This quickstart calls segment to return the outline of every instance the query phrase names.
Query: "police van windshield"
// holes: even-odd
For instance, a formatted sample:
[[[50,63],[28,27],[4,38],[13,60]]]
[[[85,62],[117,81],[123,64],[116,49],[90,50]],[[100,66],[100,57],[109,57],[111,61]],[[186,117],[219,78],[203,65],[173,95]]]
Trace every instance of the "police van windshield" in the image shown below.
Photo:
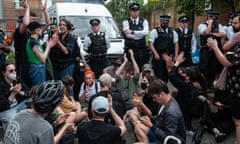
[[[92,16],[61,16],[60,19],[62,19],[64,18],[68,20],[73,24],[75,28],[74,33],[78,34],[79,35],[81,39],[85,39],[83,38],[88,35],[91,31],[89,23],[90,20],[94,18],[98,18],[101,22],[100,27],[100,31],[105,32],[110,39],[115,39],[120,38],[122,37],[120,32],[114,21],[112,17],[104,17],[98,16],[100,17]]]

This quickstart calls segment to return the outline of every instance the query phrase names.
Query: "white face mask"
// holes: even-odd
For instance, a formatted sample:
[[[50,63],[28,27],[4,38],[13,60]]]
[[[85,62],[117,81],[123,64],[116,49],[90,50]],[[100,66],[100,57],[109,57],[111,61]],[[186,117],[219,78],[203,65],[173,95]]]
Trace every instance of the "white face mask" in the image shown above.
[[[10,73],[8,76],[9,79],[14,80],[16,81],[17,79],[16,73]]]

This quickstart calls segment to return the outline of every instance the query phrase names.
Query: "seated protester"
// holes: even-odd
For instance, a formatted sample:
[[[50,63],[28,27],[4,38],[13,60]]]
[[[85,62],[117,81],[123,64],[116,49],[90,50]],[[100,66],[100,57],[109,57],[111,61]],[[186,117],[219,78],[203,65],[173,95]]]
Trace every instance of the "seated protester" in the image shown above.
[[[147,75],[149,75],[154,76],[154,72],[152,68],[152,65],[148,63],[147,63],[143,65],[142,70],[142,71],[139,76],[138,85],[140,88],[142,81],[143,77]]]
[[[166,84],[161,80],[154,80],[150,85],[148,91],[153,100],[162,105],[162,106],[157,115],[149,118],[148,116],[141,117],[140,119],[141,120],[136,122],[136,135],[141,135],[142,137],[141,141],[138,142],[151,143],[163,143],[165,138],[170,135],[176,137],[181,140],[182,144],[186,144],[186,136],[185,131],[184,120],[180,109],[178,104],[174,98],[170,95],[169,90]]]
[[[20,111],[27,108],[26,102],[27,103],[30,99],[30,98],[28,94],[28,87],[22,82],[24,81],[19,80],[16,75],[16,68],[14,64],[5,62],[2,66],[1,68],[0,81],[0,121],[6,122],[7,123]]]
[[[122,135],[126,132],[126,128],[124,123],[122,119],[119,117],[115,111],[112,106],[112,99],[110,95],[109,94],[108,98],[99,95],[95,97],[90,105],[91,105],[91,110],[92,116],[91,121],[87,122],[83,122],[78,125],[77,134],[79,144],[96,144],[94,143],[103,144],[112,144],[116,143],[117,139],[118,141]],[[108,112],[110,113],[116,124],[116,126],[109,124],[104,123],[104,118]]]
[[[152,114],[153,115],[157,115],[161,106],[160,104],[154,101],[153,100],[149,94],[148,93],[148,89],[149,85],[157,78],[155,76],[147,75],[143,77],[141,84],[141,88],[144,92],[143,91],[143,96],[142,100],[145,105],[149,108]]]
[[[94,95],[95,94],[100,91],[100,85],[98,81],[96,81],[94,72],[88,67],[86,67],[85,70],[84,77],[84,81],[81,85],[79,95],[79,100],[82,106],[82,108],[84,108],[88,107],[88,104],[90,97]]]
[[[15,116],[9,124],[5,133],[3,140],[3,144],[14,144],[18,143],[25,144],[53,144],[58,143],[61,138],[66,131],[70,131],[74,125],[71,123],[65,123],[59,131],[55,137],[53,134],[53,129],[51,125],[43,118],[53,111],[62,99],[62,92],[64,87],[61,81],[47,81],[43,83],[32,88],[30,95],[31,95],[33,100],[32,104],[32,108],[22,111]]]
[[[176,87],[178,91],[176,98],[179,104],[184,117],[184,119],[186,126],[187,130],[191,131],[193,130],[192,123],[192,117],[191,112],[194,100],[194,98],[198,95],[197,90],[203,91],[203,94],[204,92],[203,88],[204,90],[203,80],[200,79],[202,79],[201,76],[197,75],[198,74],[194,67],[186,67],[188,68],[179,67],[179,66],[184,60],[184,52],[181,52],[178,56],[175,63],[174,64],[170,70],[169,74],[169,78],[174,87]],[[205,95],[205,94],[202,95],[206,96]]]
[[[72,77],[68,75],[66,75],[62,80],[63,83],[65,87],[63,93],[63,98],[60,103],[57,107],[56,109],[58,113],[62,115],[67,114],[69,114],[69,117],[65,120],[68,122],[78,123],[79,122],[85,118],[87,119],[87,113],[81,111],[81,107],[80,103],[75,101],[73,97],[73,96],[68,95],[70,94],[70,91],[74,84],[74,81]]]
[[[124,89],[127,90],[126,94],[128,95],[122,100],[124,100],[127,102],[128,102],[126,105],[126,109],[130,109],[132,106],[128,104],[129,103],[131,102],[133,96],[135,91],[136,91],[137,87],[137,85],[139,77],[139,69],[134,57],[134,54],[132,49],[128,49],[130,56],[131,57],[127,58],[127,54],[124,54],[124,60],[120,67],[119,68],[116,72],[115,78],[116,80],[116,84],[119,91],[124,91]],[[131,62],[128,61],[132,60],[131,61]],[[124,97],[123,94],[122,97]]]
[[[113,103],[113,107],[116,112],[122,119],[125,112],[125,105],[122,101],[121,96],[117,94],[114,94],[111,90],[113,83],[114,85],[114,80],[109,74],[105,73],[105,74],[100,75],[99,80],[101,88],[100,92],[97,93],[90,98],[89,103],[92,103],[93,99],[97,96],[99,95],[103,96],[107,98],[109,94],[110,95],[111,95]],[[109,114],[105,116],[105,121],[106,123],[110,123],[115,124],[113,119],[112,118]],[[88,113],[90,120],[92,117],[91,109],[92,109],[91,105],[88,105]]]
[[[133,125],[134,131],[138,131],[135,129],[140,119],[140,117],[145,116],[150,116],[148,117],[152,116],[152,114],[149,108],[143,103],[142,98],[142,94],[143,94],[141,89],[139,87],[135,93],[132,100],[132,103],[134,106],[132,109],[128,110],[124,116],[123,120],[124,120],[126,123],[129,119],[132,125]],[[138,134],[136,134],[138,140],[142,142],[142,136]],[[141,134],[145,135],[144,133]]]
[[[107,73],[111,75],[111,77],[115,77],[116,70],[119,68],[122,63],[122,57],[118,57],[114,62],[113,64],[103,69],[103,73]]]
[[[235,128],[234,123],[232,118],[231,103],[231,98],[228,94],[228,92],[224,91],[216,90],[214,96],[213,100],[213,104],[217,107],[217,111],[215,112],[211,112],[207,113],[206,119],[203,124],[207,126],[208,130],[213,133],[215,137],[215,141],[218,143],[224,141],[227,136],[227,134],[234,130]]]

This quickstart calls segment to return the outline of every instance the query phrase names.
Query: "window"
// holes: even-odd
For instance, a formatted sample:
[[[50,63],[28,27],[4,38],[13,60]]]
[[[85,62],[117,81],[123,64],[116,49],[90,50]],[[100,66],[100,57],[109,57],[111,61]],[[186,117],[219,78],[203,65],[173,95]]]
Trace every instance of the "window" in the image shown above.
[[[23,9],[23,7],[21,7],[20,2],[20,0],[15,0],[15,8],[18,9]]]

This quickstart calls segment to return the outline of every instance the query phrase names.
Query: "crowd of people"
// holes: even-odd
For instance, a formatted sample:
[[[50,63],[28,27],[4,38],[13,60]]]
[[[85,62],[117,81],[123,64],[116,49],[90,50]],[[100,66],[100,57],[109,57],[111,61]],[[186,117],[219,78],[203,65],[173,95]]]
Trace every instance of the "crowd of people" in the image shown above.
[[[112,65],[107,66],[107,51],[110,46],[110,41],[105,32],[100,31],[101,20],[94,18],[89,21],[91,32],[84,39],[83,48],[89,55],[89,60],[82,77],[79,72],[80,50],[79,37],[73,33],[74,27],[68,19],[61,19],[59,23],[51,23],[46,10],[46,3],[42,7],[45,24],[41,24],[36,14],[30,11],[30,5],[25,1],[20,1],[25,11],[24,16],[19,16],[18,24],[14,34],[15,63],[6,62],[3,52],[9,52],[4,41],[4,31],[0,28],[0,60],[1,64],[0,89],[0,120],[4,128],[3,144],[15,144],[28,143],[41,144],[45,143],[50,144],[56,143],[65,144],[74,143],[76,138],[80,144],[114,144],[129,143],[124,137],[128,130],[125,123],[130,123],[134,130],[134,143],[163,143],[167,136],[175,137],[167,142],[174,143],[178,140],[185,144],[187,132],[195,130],[192,120],[194,117],[201,118],[200,124],[206,126],[209,132],[214,135],[216,142],[224,141],[229,133],[236,129],[236,141],[240,144],[240,113],[239,109],[240,97],[240,53],[239,45],[240,39],[240,13],[229,14],[229,25],[224,26],[218,23],[218,12],[208,11],[207,20],[198,26],[198,32],[200,36],[200,64],[193,64],[191,53],[196,51],[197,40],[193,30],[188,27],[189,17],[183,15],[178,19],[179,27],[173,28],[169,26],[170,15],[160,15],[160,24],[150,31],[148,21],[139,15],[140,7],[139,3],[132,3],[129,7],[129,18],[123,20],[122,30],[125,41],[125,51],[123,55],[115,59]],[[228,72],[225,91],[215,89],[212,84],[223,67],[228,67]],[[208,91],[214,89],[214,100],[208,96]],[[217,112],[213,112],[209,106],[212,102],[217,108]],[[168,81],[174,86],[174,90],[169,90]],[[50,28],[46,39],[42,34]],[[148,47],[145,39],[149,32]],[[149,56],[151,50],[152,56],[152,62]]]

